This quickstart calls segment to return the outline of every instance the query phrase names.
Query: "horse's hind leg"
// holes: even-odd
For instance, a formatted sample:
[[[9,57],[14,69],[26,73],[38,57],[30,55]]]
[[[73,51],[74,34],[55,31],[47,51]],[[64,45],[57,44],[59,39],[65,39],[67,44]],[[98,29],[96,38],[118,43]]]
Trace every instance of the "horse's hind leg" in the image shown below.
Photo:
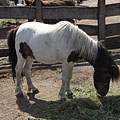
[[[33,93],[37,94],[39,92],[37,88],[33,85],[31,78],[31,74],[30,76],[31,72],[31,70],[32,64],[34,59],[30,57],[27,58],[24,68],[25,74],[25,76],[27,81],[28,87],[28,92],[31,92],[31,89]]]
[[[20,57],[18,57],[17,63],[15,68],[16,72],[16,79],[17,81],[16,86],[16,90],[15,90],[17,98],[18,97],[23,97],[23,93],[22,92],[20,84],[21,86],[21,75],[22,71],[25,61],[25,60],[21,58],[20,60]]]

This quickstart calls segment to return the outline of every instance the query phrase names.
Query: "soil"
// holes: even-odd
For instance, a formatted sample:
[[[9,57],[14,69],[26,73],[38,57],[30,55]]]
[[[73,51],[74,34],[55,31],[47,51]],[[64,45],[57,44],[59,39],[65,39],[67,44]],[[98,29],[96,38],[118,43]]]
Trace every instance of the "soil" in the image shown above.
[[[4,78],[0,79],[0,119],[3,120],[14,120],[12,119],[19,120],[26,119],[31,116],[32,117],[40,118],[44,118],[44,114],[42,114],[43,109],[45,109],[46,103],[50,101],[54,101],[59,100],[59,99],[58,95],[61,84],[61,64],[52,65],[48,65],[40,64],[38,65],[33,67],[32,72],[32,77],[34,85],[38,88],[40,92],[37,94],[35,96],[34,100],[30,100],[32,99],[27,95],[27,87],[25,77],[23,80],[22,85],[22,89],[24,93],[25,98],[23,99],[17,99],[15,95],[15,85],[13,82],[12,78],[9,74],[4,76]],[[92,78],[93,70],[92,66],[88,65],[90,64],[86,62],[80,62],[75,65],[73,72],[73,78],[71,81],[71,85],[74,86],[78,86],[80,87],[89,85],[89,86],[93,85]],[[41,111],[40,111],[34,115],[32,111],[36,110],[34,109],[41,109]],[[28,105],[30,106],[32,107],[28,107]],[[27,109],[30,108],[32,109]]]
[[[25,78],[23,78],[22,84],[22,88],[25,97],[22,99],[17,99],[15,95],[15,84],[12,79],[11,74],[10,65],[8,64],[4,65],[0,65],[0,120],[26,120],[30,117],[41,118],[45,118],[43,111],[45,109],[48,102],[53,101],[59,100],[59,99],[58,95],[61,84],[61,76],[62,72],[61,69],[61,65],[60,63],[53,65],[46,65],[38,63],[34,63],[33,65],[32,72],[32,78],[34,85],[38,88],[40,92],[33,97],[35,98],[31,98],[31,96],[28,96],[27,93],[27,86]],[[74,87],[84,87],[93,86],[93,67],[88,63],[84,61],[82,61],[80,62],[75,64],[75,66],[73,72],[73,76],[71,82],[71,86]],[[91,2],[96,3],[97,0],[88,0],[83,3],[91,5],[93,3]],[[119,59],[116,59],[117,63],[120,65],[120,57],[118,57]],[[120,2],[120,0],[116,0],[116,2]],[[39,109],[39,112],[34,112]],[[1,73],[5,73],[6,74],[1,74]]]
[[[39,93],[34,96],[35,97],[27,95],[27,86],[25,78],[23,78],[22,84],[21,84],[24,95],[24,98],[17,98],[15,95],[15,84],[12,79],[11,74],[6,73],[8,74],[3,75],[1,79],[0,80],[0,120],[26,120],[29,118],[36,118],[47,119],[44,115],[44,111],[47,107],[47,104],[51,102],[49,101],[55,101],[59,100],[58,94],[60,89],[61,83],[61,76],[62,72],[61,69],[61,65],[60,63],[53,65],[47,65],[38,63],[34,63],[32,69],[32,76],[33,84],[39,89]],[[88,87],[94,86],[93,83],[93,74],[94,70],[92,66],[87,62],[83,61],[85,62],[79,62],[75,64],[73,71],[73,76],[71,80],[71,88],[76,87],[81,88],[86,87],[90,88]],[[120,59],[116,59],[116,60],[120,68]]]

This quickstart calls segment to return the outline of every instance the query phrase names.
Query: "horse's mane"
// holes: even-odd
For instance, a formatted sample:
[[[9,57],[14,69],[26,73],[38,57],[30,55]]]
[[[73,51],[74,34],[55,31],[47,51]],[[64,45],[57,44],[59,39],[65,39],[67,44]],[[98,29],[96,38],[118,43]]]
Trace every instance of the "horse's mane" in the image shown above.
[[[71,23],[64,21],[66,22],[61,22],[57,24],[60,24],[58,28],[57,29],[57,30],[61,30],[61,34],[62,36],[66,36],[67,40],[66,38],[66,44],[68,48],[69,46],[71,50],[74,50],[79,52],[79,57],[83,57],[83,58],[91,63],[94,62],[97,55],[98,48],[97,45],[97,41],[94,40],[89,36],[82,30],[78,28],[79,27]]]
[[[119,78],[120,74],[119,69],[116,63],[113,59],[112,57],[107,50],[102,44],[103,43],[98,42],[98,52],[95,64],[95,67],[102,67],[106,69],[107,69],[111,76],[114,81],[115,78],[115,80]]]

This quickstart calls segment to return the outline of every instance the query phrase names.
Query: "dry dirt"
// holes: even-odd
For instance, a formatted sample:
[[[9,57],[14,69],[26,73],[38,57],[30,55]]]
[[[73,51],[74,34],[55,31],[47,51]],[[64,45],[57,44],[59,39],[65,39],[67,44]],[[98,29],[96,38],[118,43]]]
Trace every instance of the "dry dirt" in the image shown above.
[[[11,74],[8,73],[4,75],[0,75],[0,120],[27,120],[28,117],[45,118],[43,112],[43,111],[46,107],[47,103],[51,101],[55,101],[59,99],[58,97],[58,93],[61,85],[61,64],[51,65],[47,65],[36,63],[34,63],[32,71],[32,76],[33,82],[40,92],[33,98],[29,97],[26,93],[27,93],[27,87],[25,77],[22,83],[22,87],[25,97],[24,99],[18,99],[16,98],[14,90],[15,90],[15,84],[14,84],[12,79]],[[85,62],[80,62],[76,64],[75,65],[73,72],[73,77],[71,81],[71,85],[74,86],[84,87],[93,86],[93,77],[92,79],[93,73],[93,68],[89,63]],[[89,0],[84,2],[85,5],[89,3],[90,7],[92,5],[96,5],[96,1],[98,0]],[[2,66],[0,66],[0,67],[4,72],[4,67]],[[120,59],[117,60],[117,61],[120,66]],[[120,0],[115,0],[115,2],[120,2]],[[113,2],[113,0],[107,0],[107,2],[109,1]],[[6,66],[9,68],[9,65]],[[39,112],[35,112],[38,111],[39,109]],[[109,20],[110,22],[112,21],[110,20]],[[89,21],[86,22],[89,23]]]
[[[22,87],[23,92],[25,97],[20,99],[17,99],[15,95],[15,85],[10,74],[7,74],[0,79],[0,120],[27,120],[27,119],[32,117],[35,118],[39,118],[43,119],[43,118],[47,119],[44,115],[43,111],[47,108],[47,104],[51,102],[49,101],[55,101],[59,100],[59,99],[58,95],[61,84],[61,75],[62,73],[61,68],[61,64],[50,65],[46,65],[38,63],[34,63],[33,65],[32,72],[32,79],[35,86],[39,89],[39,93],[34,96],[28,96],[27,93],[27,86],[25,78],[23,78]],[[85,62],[78,62],[80,63],[76,63],[74,68],[73,71],[73,77],[71,81],[71,88],[76,87],[89,87],[93,86],[93,68],[89,63]],[[119,55],[119,59],[116,59],[117,62],[120,66],[120,57]]]
[[[33,82],[40,92],[37,95],[36,94],[34,99],[32,99],[28,96],[27,95],[27,88],[26,81],[24,78],[22,85],[22,87],[25,97],[24,99],[18,99],[16,98],[14,90],[15,90],[15,85],[12,80],[12,77],[7,76],[7,78],[4,78],[0,79],[0,120],[24,120],[28,118],[29,117],[44,118],[44,114],[42,114],[42,112],[49,101],[54,101],[59,100],[58,95],[59,90],[61,85],[61,64],[52,65],[46,65],[40,64],[35,67],[35,65],[32,71],[32,76]],[[73,78],[71,81],[72,86],[77,86],[81,87],[86,86],[90,86],[93,84],[92,80],[93,68],[86,62],[81,63],[81,62],[75,65],[73,72]],[[40,112],[35,112],[36,110]]]

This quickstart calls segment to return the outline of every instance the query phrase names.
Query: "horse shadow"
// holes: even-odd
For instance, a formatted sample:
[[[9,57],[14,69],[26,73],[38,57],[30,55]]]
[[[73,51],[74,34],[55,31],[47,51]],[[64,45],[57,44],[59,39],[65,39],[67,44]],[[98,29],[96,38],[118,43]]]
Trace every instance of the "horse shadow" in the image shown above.
[[[101,106],[100,106],[90,99],[88,98],[84,98],[72,99],[68,101],[48,101],[35,98],[36,97],[32,94],[28,96],[30,97],[29,98],[25,97],[21,99],[17,99],[16,102],[19,108],[19,110],[25,113],[27,113],[32,117],[42,119],[58,119],[56,118],[55,117],[57,112],[59,113],[57,114],[59,119],[66,119],[63,117],[67,115],[64,114],[69,114],[70,111],[72,111],[79,115],[80,113],[81,115],[81,120],[86,120],[85,115],[88,115],[90,110],[93,111],[99,111],[101,108],[102,105],[102,109],[107,112],[108,111],[112,111],[112,114],[119,114],[120,107],[119,103],[120,99],[120,96],[114,96],[100,97],[99,95],[98,99],[100,100],[101,104]],[[70,119],[75,119],[77,118],[72,118],[73,116],[71,117],[70,115]],[[89,111],[84,111],[83,113],[83,109]],[[76,110],[77,107],[77,112]],[[68,113],[65,112],[67,111]],[[91,117],[91,112],[90,115]],[[84,112],[84,116],[83,114]]]
[[[47,101],[43,100],[36,99],[34,96],[34,94],[29,95],[29,97],[28,99],[25,95],[23,98],[19,98],[19,96],[16,101],[16,102],[20,111],[22,111],[22,112],[30,114],[30,116],[37,118],[42,118],[40,117],[44,118],[45,116],[44,115],[44,111],[47,105]]]
[[[36,97],[33,94],[29,95],[29,98],[26,97],[22,98],[17,98],[16,102],[20,111],[24,112],[22,113],[27,113],[32,117],[42,119],[55,119],[56,113],[56,111],[59,112],[58,114],[58,118],[59,118],[64,119],[64,115],[59,114],[64,112],[65,109],[69,109],[69,107],[72,109],[74,109],[74,107],[78,107],[77,103],[81,104],[81,106],[86,108],[93,109],[97,109],[98,107],[94,102],[89,99],[85,98],[75,99],[70,100],[72,101],[59,101],[61,100],[53,101],[48,101],[35,98]],[[89,103],[89,107],[88,105]],[[79,107],[78,109],[80,109]],[[62,116],[62,118],[60,117]]]
[[[100,101],[102,105],[102,108],[106,111],[113,113],[111,114],[119,115],[120,118],[120,96],[119,95],[117,96],[106,96],[104,97],[98,96],[98,98]]]

